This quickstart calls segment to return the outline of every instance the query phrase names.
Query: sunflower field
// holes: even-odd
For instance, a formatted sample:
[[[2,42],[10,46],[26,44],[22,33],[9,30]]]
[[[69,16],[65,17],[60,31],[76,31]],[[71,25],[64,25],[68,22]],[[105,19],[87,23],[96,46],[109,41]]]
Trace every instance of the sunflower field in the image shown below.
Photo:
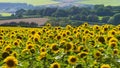
[[[102,25],[91,25],[87,23],[82,23],[84,24],[74,27],[68,24],[66,27],[56,26],[52,26],[49,24],[44,25],[46,26],[35,28],[15,27],[0,27],[0,68],[120,68],[120,25],[112,25],[108,24]]]

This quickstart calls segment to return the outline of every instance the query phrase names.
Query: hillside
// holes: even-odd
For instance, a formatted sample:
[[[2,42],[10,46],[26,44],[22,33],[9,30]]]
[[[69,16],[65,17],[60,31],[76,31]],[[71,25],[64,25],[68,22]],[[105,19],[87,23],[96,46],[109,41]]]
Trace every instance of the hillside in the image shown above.
[[[84,1],[79,1],[79,3],[84,4],[94,4],[92,5],[100,4],[104,4],[106,6],[110,5],[113,6],[120,6],[120,0],[82,0]]]
[[[44,5],[51,4],[55,4],[62,3],[60,4],[65,3],[74,3],[87,4],[103,4],[107,6],[108,5],[115,6],[119,6],[120,4],[120,0],[0,0],[0,3],[6,2],[9,3],[25,3],[33,5],[37,6],[35,5]]]

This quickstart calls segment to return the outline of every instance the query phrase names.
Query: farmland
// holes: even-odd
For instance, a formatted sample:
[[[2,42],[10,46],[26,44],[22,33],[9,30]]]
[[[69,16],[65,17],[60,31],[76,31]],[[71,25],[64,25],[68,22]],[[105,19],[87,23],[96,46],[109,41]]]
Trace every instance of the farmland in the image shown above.
[[[80,1],[79,3],[86,4],[94,4],[92,5],[100,4],[104,4],[106,6],[110,5],[113,6],[120,6],[120,2],[119,4],[120,0],[82,0],[84,1]]]
[[[11,13],[0,13],[1,16],[11,16]]]
[[[0,55],[1,53],[0,60],[0,67],[15,68],[34,68],[32,67],[39,68],[89,68],[119,68],[120,64],[119,57],[120,59],[120,25],[116,25],[116,26],[108,24],[102,25],[92,25],[92,26],[86,22],[84,24],[80,25],[77,27],[73,27],[70,25],[65,26],[67,27],[56,26],[54,27],[49,24],[49,23],[44,26],[40,28],[33,28],[13,27],[0,27]]]
[[[44,25],[45,23],[48,19],[46,18],[28,18],[24,19],[17,19],[5,20],[0,20],[0,24],[13,22],[17,22],[15,23],[21,22],[21,21],[30,23],[33,22],[37,23],[39,25]]]

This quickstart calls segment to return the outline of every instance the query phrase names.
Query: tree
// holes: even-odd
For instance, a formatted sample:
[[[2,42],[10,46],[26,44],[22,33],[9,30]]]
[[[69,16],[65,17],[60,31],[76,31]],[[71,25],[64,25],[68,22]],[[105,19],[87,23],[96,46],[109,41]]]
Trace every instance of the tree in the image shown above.
[[[108,16],[106,16],[102,18],[101,22],[108,23],[108,20],[111,18]]]
[[[111,23],[115,25],[116,25],[120,24],[120,13],[116,13],[118,14],[114,14],[113,17],[112,17],[109,19],[109,23]]]
[[[64,11],[66,10],[61,9],[57,9],[56,12],[53,13],[52,16],[59,17],[67,17],[68,16],[68,12]]]
[[[96,15],[88,15],[87,20],[90,22],[98,22],[99,20],[98,16]]]

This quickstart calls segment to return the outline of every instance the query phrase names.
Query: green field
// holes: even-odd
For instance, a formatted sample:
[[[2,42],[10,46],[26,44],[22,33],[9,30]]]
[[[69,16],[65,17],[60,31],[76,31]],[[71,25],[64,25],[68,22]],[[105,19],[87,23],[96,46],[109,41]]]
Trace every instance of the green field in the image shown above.
[[[93,5],[100,4],[104,4],[106,6],[110,5],[113,6],[120,6],[120,0],[84,0],[81,2],[78,3],[87,4],[95,4]]]
[[[0,13],[1,16],[11,16],[11,13],[7,13],[3,12],[5,13]]]

